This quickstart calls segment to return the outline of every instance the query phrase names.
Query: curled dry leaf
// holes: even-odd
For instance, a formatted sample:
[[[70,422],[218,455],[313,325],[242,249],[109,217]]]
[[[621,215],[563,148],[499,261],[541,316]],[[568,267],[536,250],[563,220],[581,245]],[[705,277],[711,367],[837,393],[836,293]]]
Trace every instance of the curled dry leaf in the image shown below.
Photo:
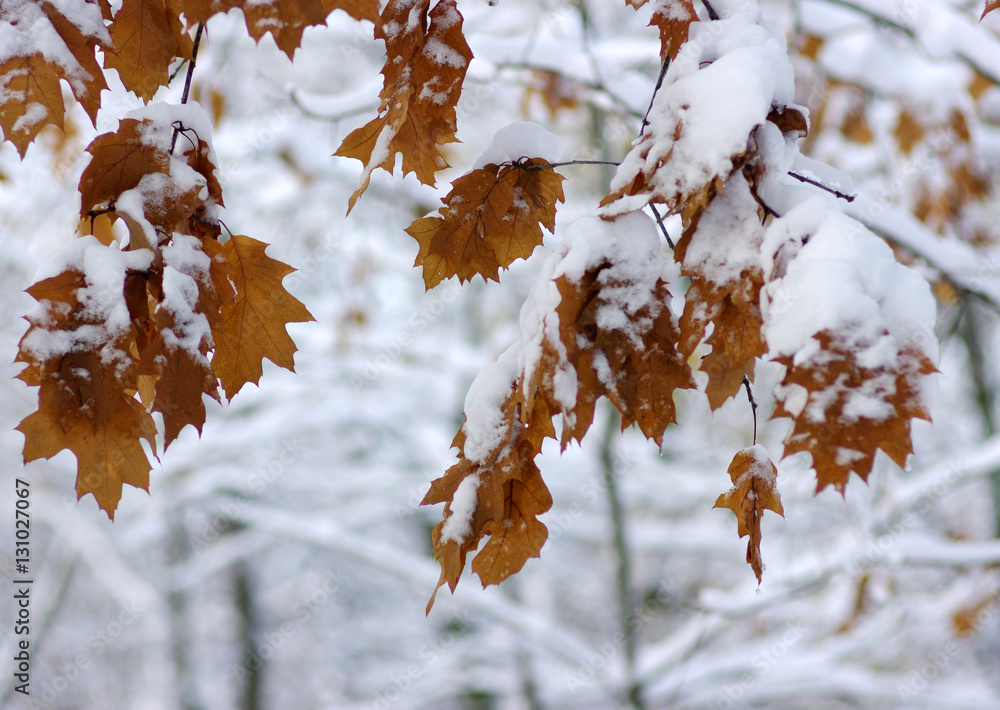
[[[457,275],[463,283],[478,274],[487,280],[499,280],[499,269],[506,269],[516,258],[526,259],[543,240],[542,226],[553,233],[555,226],[556,203],[564,200],[562,184],[564,178],[552,168],[534,169],[530,166],[547,164],[544,159],[534,158],[523,163],[500,165],[488,164],[455,180],[438,214],[416,220],[405,230],[421,245],[414,266],[422,266],[426,289],[432,288],[446,278]]]
[[[739,538],[749,535],[746,560],[751,566],[760,584],[765,566],[761,557],[761,519],[765,510],[770,510],[784,517],[784,513],[776,484],[777,468],[770,459],[765,448],[759,444],[738,451],[728,469],[733,485],[731,489],[718,497],[713,508],[730,508],[737,517]]]
[[[441,0],[428,12],[430,0],[390,0],[375,27],[376,38],[385,40],[387,57],[382,73],[384,80],[378,117],[349,134],[334,155],[361,160],[364,167],[357,187],[349,201],[348,213],[369,184],[371,173],[379,167],[392,174],[398,152],[402,154],[403,175],[414,172],[423,184],[434,185],[434,173],[449,166],[438,150],[439,145],[456,142],[457,119],[455,109],[472,54],[462,33],[463,19],[453,0]]]

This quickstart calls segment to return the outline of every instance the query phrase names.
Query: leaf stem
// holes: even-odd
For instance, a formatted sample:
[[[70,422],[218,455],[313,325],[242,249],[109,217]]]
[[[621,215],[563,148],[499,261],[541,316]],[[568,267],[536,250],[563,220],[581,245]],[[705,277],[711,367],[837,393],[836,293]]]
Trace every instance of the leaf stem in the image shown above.
[[[710,3],[709,0],[703,0],[703,4],[707,10],[710,20],[719,20],[720,17]]]
[[[663,222],[663,216],[662,218],[654,204],[651,201],[648,205],[656,218],[656,222],[665,238],[672,251],[676,248]]]
[[[746,374],[744,374],[742,383],[745,387],[747,392],[748,400],[752,408],[753,420],[754,424],[753,443],[756,446],[757,432],[757,419],[756,412],[758,404],[755,399],[752,391],[751,384]]]
[[[188,64],[185,82],[180,103],[183,105],[187,103],[189,98],[191,85],[200,43],[204,28],[204,22],[198,24],[193,42],[192,52],[192,56]],[[172,137],[170,153],[172,154],[175,146],[177,137],[180,129],[175,127]]]

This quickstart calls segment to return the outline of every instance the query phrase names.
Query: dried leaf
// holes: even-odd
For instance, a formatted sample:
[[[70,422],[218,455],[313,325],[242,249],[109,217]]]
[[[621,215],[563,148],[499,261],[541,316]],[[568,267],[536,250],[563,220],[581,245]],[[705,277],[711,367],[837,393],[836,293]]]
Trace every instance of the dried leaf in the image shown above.
[[[713,508],[730,508],[737,517],[739,538],[749,535],[746,560],[751,566],[760,584],[764,567],[761,555],[761,519],[765,510],[770,510],[784,517],[784,513],[776,485],[777,469],[762,446],[755,445],[737,452],[728,470],[734,485],[731,489],[718,497]]]
[[[0,21],[12,27],[15,37],[20,35],[29,51],[12,56],[0,64],[0,124],[6,140],[11,140],[23,159],[28,146],[45,126],[52,124],[62,129],[65,111],[60,80],[65,80],[93,123],[100,105],[100,92],[107,88],[103,73],[95,58],[95,49],[99,48],[107,53],[111,50],[110,40],[101,20],[98,6],[82,2],[75,23],[60,13],[51,2],[37,3],[0,4]],[[62,42],[62,46],[34,46],[41,36]],[[51,33],[40,29],[45,24],[51,25]]]
[[[714,197],[706,208],[688,221],[674,251],[674,258],[681,262],[681,273],[691,280],[680,322],[679,350],[686,359],[691,357],[703,339],[710,323],[714,328],[706,342],[713,350],[702,360],[701,369],[709,375],[706,392],[711,408],[716,409],[739,391],[744,375],[753,380],[756,359],[768,352],[763,336],[763,320],[759,305],[764,272],[757,257],[747,262],[747,254],[757,255],[764,233],[756,217],[757,208],[747,181],[742,174],[732,176],[721,193]]]
[[[456,141],[457,120],[455,110],[472,53],[462,34],[463,19],[453,0],[440,0],[428,14],[430,0],[390,0],[376,25],[376,37],[386,41],[387,60],[382,72],[384,78],[379,116],[347,136],[334,155],[361,160],[364,167],[358,186],[349,201],[349,212],[368,185],[372,171],[380,167],[392,174],[397,153],[402,154],[404,175],[414,171],[423,184],[434,185],[434,173],[449,166],[438,150],[439,146]]]
[[[262,362],[265,358],[286,369],[294,371],[294,353],[298,350],[284,327],[289,323],[315,320],[303,304],[289,294],[282,285],[282,280],[295,269],[264,254],[267,244],[243,235],[233,235],[220,251],[227,262],[235,296],[231,302],[222,300],[220,324],[212,329],[215,345],[212,367],[229,400],[248,382],[258,383],[263,372]],[[213,258],[213,269],[218,269]]]
[[[420,248],[414,266],[422,266],[426,289],[432,288],[446,278],[457,275],[463,282],[478,274],[487,280],[499,280],[499,270],[507,268],[514,260],[527,258],[542,241],[542,225],[552,233],[555,226],[556,203],[564,200],[562,185],[563,177],[550,168],[532,170],[529,166],[546,164],[546,160],[535,158],[522,163],[500,166],[491,164],[473,171],[455,180],[439,214],[417,220],[405,230],[418,241]]]
[[[272,34],[278,47],[291,59],[300,45],[304,30],[311,26],[325,25],[327,17],[336,9],[343,10],[356,19],[376,22],[378,18],[378,0],[272,0],[268,2],[248,2],[244,0],[175,0],[182,3],[188,27],[204,22],[216,14],[225,13],[236,7],[243,11],[248,32],[258,43],[267,32]]]
[[[990,12],[1000,7],[1000,0],[987,0],[986,4],[980,19],[981,20]]]
[[[802,451],[810,452],[817,475],[817,493],[830,484],[843,493],[852,470],[865,480],[872,469],[876,449],[881,449],[902,468],[912,450],[909,426],[912,418],[929,419],[920,399],[919,382],[921,377],[937,370],[926,356],[916,350],[903,350],[899,355],[899,369],[865,367],[852,356],[856,349],[824,330],[814,336],[820,346],[819,353],[798,363],[786,355],[776,360],[786,367],[785,377],[776,393],[779,402],[772,418],[793,417],[793,426],[785,441],[785,456]],[[878,402],[885,416],[878,418],[862,413],[871,410],[873,401]],[[857,400],[865,404],[863,408],[856,405]]]
[[[191,59],[193,44],[180,22],[178,0],[124,0],[109,28],[115,52],[106,54],[105,63],[107,68],[116,70],[124,86],[145,101],[149,101],[160,87],[167,85],[169,78],[169,67],[175,58]]]
[[[32,286],[28,292],[42,305],[39,314],[29,318],[30,327],[20,343],[17,361],[29,364],[19,377],[27,383],[39,387],[39,409],[24,419],[18,428],[25,436],[24,461],[51,457],[63,449],[71,449],[78,459],[77,496],[93,493],[101,506],[112,518],[125,482],[146,489],[150,466],[139,441],[146,438],[155,453],[155,424],[133,395],[136,391],[135,328],[107,322],[100,310],[87,307],[91,298],[99,302],[114,293],[99,289],[116,287],[113,281],[95,284],[80,271],[68,270]],[[92,249],[113,251],[89,237]],[[134,253],[121,259],[142,260],[142,255]],[[84,289],[88,289],[86,302],[80,299]],[[120,287],[125,286],[125,270]]]
[[[484,585],[497,584],[521,569],[528,558],[537,557],[547,537],[547,529],[536,517],[551,508],[552,499],[533,460],[540,450],[540,439],[534,439],[520,422],[518,413],[520,390],[512,385],[511,391],[501,408],[505,423],[505,442],[483,462],[473,462],[465,456],[465,438],[460,430],[454,445],[459,446],[459,461],[434,483],[420,504],[445,503],[444,519],[433,529],[434,554],[442,566],[441,578],[426,608],[429,614],[438,589],[445,584],[454,592],[469,552],[475,552],[483,536],[490,536],[490,541],[476,556],[472,566]],[[475,498],[461,501],[464,507],[455,519],[456,493],[461,485],[465,487],[464,495]]]

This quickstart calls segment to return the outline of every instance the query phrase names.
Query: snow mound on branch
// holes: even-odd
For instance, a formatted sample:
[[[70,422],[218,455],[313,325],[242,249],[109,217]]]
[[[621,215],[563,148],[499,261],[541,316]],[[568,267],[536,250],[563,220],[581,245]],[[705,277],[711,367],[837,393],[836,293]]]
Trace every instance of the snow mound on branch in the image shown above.
[[[550,162],[557,162],[563,155],[563,141],[537,123],[521,121],[509,124],[497,131],[491,143],[474,163],[473,168],[481,168],[488,164],[499,164],[516,161],[523,158],[542,158]]]

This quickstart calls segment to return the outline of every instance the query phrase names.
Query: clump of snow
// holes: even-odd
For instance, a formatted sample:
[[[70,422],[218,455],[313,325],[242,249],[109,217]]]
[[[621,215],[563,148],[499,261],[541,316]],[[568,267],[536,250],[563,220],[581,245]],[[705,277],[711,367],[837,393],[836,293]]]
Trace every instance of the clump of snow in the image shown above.
[[[751,282],[743,277],[748,272],[759,272],[761,268],[760,246],[764,237],[764,230],[757,215],[757,204],[742,173],[736,173],[726,183],[723,189],[702,213],[696,230],[689,242],[684,255],[684,267],[699,274],[703,278],[721,287],[735,286],[742,282],[749,288]]]
[[[163,299],[159,306],[172,315],[174,322],[172,328],[162,328],[161,332],[168,347],[181,348],[189,352],[195,360],[208,362],[202,351],[202,347],[209,348],[213,342],[210,325],[206,316],[196,311],[200,293],[199,282],[207,286],[211,285],[210,259],[202,249],[200,240],[192,236],[175,233],[170,243],[162,248],[164,262],[163,285]]]
[[[481,477],[479,473],[465,477],[457,487],[449,504],[450,514],[444,521],[441,531],[440,542],[454,541],[461,545],[472,532],[472,519],[478,503],[477,491],[481,483]]]
[[[501,446],[509,435],[509,428],[502,410],[502,405],[511,392],[519,374],[517,366],[519,345],[514,345],[502,354],[497,361],[483,368],[472,383],[466,397],[464,408],[466,420],[461,429],[466,438],[463,450],[464,456],[474,463],[485,463],[490,454]]]
[[[78,326],[71,330],[46,330],[57,323],[54,316],[66,316],[66,304],[40,300],[26,318],[36,326],[27,334],[21,346],[25,353],[36,360],[43,361],[73,352],[99,351],[103,364],[124,366],[132,357],[116,347],[116,341],[129,332],[131,320],[123,293],[124,281],[128,271],[143,271],[151,268],[153,253],[149,250],[121,251],[117,245],[105,246],[92,236],[85,236],[76,240],[48,260],[36,274],[36,282],[71,270],[82,274],[84,283],[76,292]]]
[[[516,161],[523,158],[542,158],[550,162],[556,162],[561,159],[563,152],[563,141],[535,122],[522,121],[509,124],[497,131],[491,143],[473,164],[473,168],[480,168],[488,164],[499,164]]]
[[[700,193],[719,176],[726,177],[733,171],[733,157],[747,152],[749,138],[756,127],[765,123],[772,106],[792,105],[794,95],[794,81],[783,35],[768,23],[749,23],[734,10],[731,19],[691,23],[688,39],[672,62],[649,111],[649,125],[620,166],[611,185],[611,193],[625,190],[639,174],[651,175],[644,192],[636,196],[627,195],[604,207],[604,214],[622,214],[641,209],[653,193],[679,201],[689,195]],[[751,13],[756,17],[755,3]]]
[[[666,259],[662,249],[659,235],[651,219],[642,213],[636,212],[611,221],[590,217],[579,218],[567,227],[560,248],[549,257],[520,312],[521,345],[518,368],[524,372],[525,387],[530,387],[545,345],[553,349],[560,360],[555,379],[555,396],[566,411],[572,410],[576,402],[576,387],[568,384],[569,379],[576,383],[577,375],[561,340],[558,307],[562,299],[555,281],[561,277],[577,284],[587,272],[606,265],[598,277],[602,302],[596,317],[598,328],[624,331],[641,349],[643,334],[650,324],[634,315],[652,302],[653,287],[662,274]],[[654,318],[666,304],[654,303],[649,316]]]

